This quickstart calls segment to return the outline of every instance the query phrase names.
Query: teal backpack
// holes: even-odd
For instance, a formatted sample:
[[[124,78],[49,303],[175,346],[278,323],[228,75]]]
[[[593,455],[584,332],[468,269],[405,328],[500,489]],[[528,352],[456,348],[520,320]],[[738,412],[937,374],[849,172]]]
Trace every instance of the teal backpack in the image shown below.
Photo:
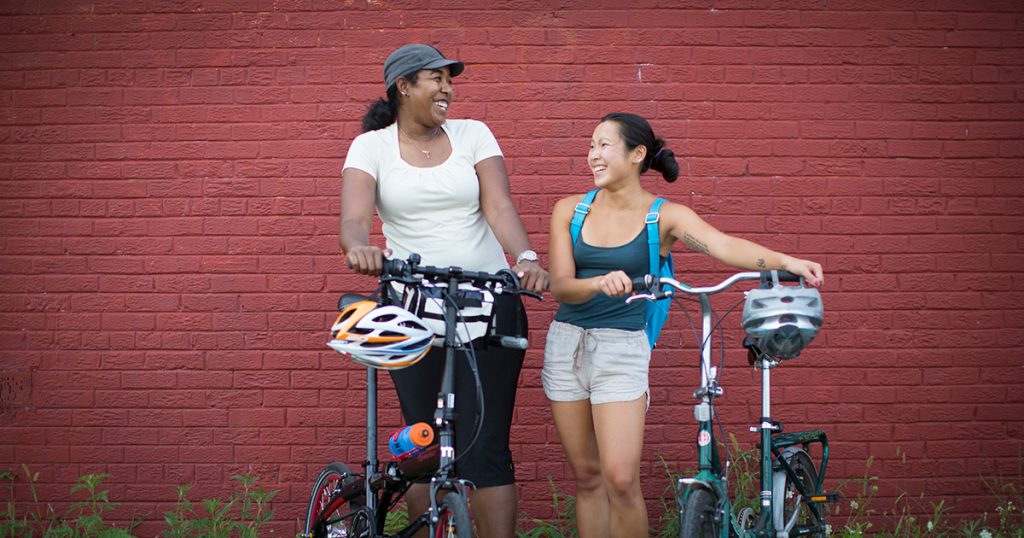
[[[653,203],[645,219],[648,242],[649,260],[649,273],[662,277],[668,277],[675,278],[673,259],[671,253],[661,263],[660,252],[660,238],[659,229],[660,207],[666,200],[662,198],[657,198]],[[654,347],[662,328],[667,321],[671,300],[667,298],[660,300],[646,302],[646,307],[644,315],[645,330],[652,348]],[[576,205],[570,225],[570,230],[573,246],[578,242],[584,220],[590,211],[591,205],[599,189],[595,189],[588,192],[580,203]]]

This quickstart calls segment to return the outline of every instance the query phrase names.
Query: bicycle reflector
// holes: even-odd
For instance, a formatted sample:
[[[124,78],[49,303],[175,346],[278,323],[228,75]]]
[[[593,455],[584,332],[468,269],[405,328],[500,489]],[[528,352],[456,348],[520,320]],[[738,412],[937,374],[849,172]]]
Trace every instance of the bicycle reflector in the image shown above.
[[[801,284],[790,286],[779,284],[777,273],[772,271],[772,287],[749,290],[747,294],[743,311],[742,324],[745,331],[765,354],[775,359],[784,360],[795,358],[815,337],[819,331],[823,321],[823,309],[819,291],[815,288],[805,287]]]
[[[332,340],[326,344],[336,351],[367,367],[383,369],[398,369],[408,367],[422,359],[429,350],[435,336],[419,317],[398,306],[381,306],[372,301],[359,301],[349,305],[342,310],[331,329]]]

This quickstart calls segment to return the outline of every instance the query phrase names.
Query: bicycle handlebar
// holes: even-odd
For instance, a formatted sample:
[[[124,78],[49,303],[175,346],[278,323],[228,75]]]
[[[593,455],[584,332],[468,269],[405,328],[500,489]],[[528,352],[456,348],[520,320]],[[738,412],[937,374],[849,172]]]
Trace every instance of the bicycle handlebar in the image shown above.
[[[453,279],[461,283],[465,282],[480,285],[491,283],[501,284],[506,293],[521,294],[540,299],[541,296],[531,291],[521,289],[518,277],[510,269],[503,269],[495,273],[468,271],[456,266],[446,267],[424,266],[418,265],[421,259],[418,254],[412,253],[407,260],[395,259],[384,260],[381,275],[381,281],[397,281],[413,285],[420,284],[420,279],[447,283]]]
[[[380,279],[381,283],[392,281],[399,282],[409,286],[423,286],[423,280],[448,284],[453,279],[460,283],[470,283],[480,287],[489,284],[500,284],[502,288],[500,293],[529,296],[541,300],[541,296],[531,291],[521,289],[518,277],[510,269],[502,269],[495,273],[466,271],[459,267],[440,267],[419,265],[421,258],[417,253],[411,253],[407,260],[395,259],[384,260]],[[511,349],[526,350],[530,341],[525,337],[490,334],[487,339],[489,344]],[[435,340],[435,344],[440,344],[442,340]],[[495,289],[490,288],[492,292],[498,293]]]
[[[759,280],[762,287],[768,287],[773,281],[773,273],[777,274],[779,282],[802,282],[802,277],[787,271],[766,271],[757,272],[753,271],[736,273],[716,285],[701,287],[690,287],[672,278],[649,274],[632,279],[633,290],[638,293],[626,299],[627,303],[640,299],[651,300],[658,300],[671,297],[677,291],[690,295],[710,295],[718,293],[741,281]],[[671,289],[665,290],[659,289],[663,285],[668,285]]]

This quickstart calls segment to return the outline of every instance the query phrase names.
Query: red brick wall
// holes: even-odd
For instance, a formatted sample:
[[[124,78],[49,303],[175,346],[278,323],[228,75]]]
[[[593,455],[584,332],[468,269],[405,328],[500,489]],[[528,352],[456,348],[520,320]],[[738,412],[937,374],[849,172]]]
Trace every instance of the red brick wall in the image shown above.
[[[279,532],[288,536],[305,503],[310,479],[330,459],[361,460],[362,373],[323,346],[338,293],[371,288],[372,281],[345,271],[337,244],[340,165],[369,100],[381,96],[381,63],[392,47],[424,40],[467,62],[451,113],[487,121],[506,153],[514,197],[536,245],[544,255],[549,210],[556,198],[588,189],[587,143],[597,117],[619,109],[645,114],[682,159],[683,177],[671,186],[650,177],[650,188],[692,207],[722,229],[825,264],[827,328],[804,357],[776,371],[776,413],[789,429],[822,426],[834,440],[831,484],[861,474],[870,455],[882,480],[882,509],[899,490],[945,500],[960,515],[991,509],[977,474],[1017,464],[1024,434],[1024,372],[1018,349],[1024,339],[1023,219],[1024,9],[1017,1],[752,1],[634,2],[495,2],[484,11],[469,1],[82,0],[4,2],[0,7],[0,372],[4,400],[0,420],[0,468],[25,463],[39,472],[43,498],[64,500],[69,483],[82,472],[110,472],[111,497],[157,521],[178,484],[195,481],[195,497],[224,494],[234,473],[251,470],[281,492],[275,504]],[[679,313],[654,360],[644,466],[651,507],[667,482],[657,457],[680,469],[693,465],[691,395],[695,382],[694,341]],[[542,341],[555,303],[532,306],[533,345],[521,383],[513,438],[525,508],[535,516],[548,513],[547,476],[572,489],[539,382]],[[721,412],[727,427],[749,445],[746,427],[758,414],[757,380],[738,351],[729,349]],[[725,270],[691,253],[676,259],[692,282],[710,283]],[[390,393],[385,390],[384,432],[400,424]]]

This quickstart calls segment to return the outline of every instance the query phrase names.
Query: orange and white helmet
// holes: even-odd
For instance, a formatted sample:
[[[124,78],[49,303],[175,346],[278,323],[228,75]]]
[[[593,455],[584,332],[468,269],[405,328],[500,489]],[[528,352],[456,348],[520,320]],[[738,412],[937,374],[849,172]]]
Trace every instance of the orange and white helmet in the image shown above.
[[[417,316],[398,306],[382,306],[372,301],[365,300],[353,303],[343,309],[331,329],[332,340],[326,344],[336,351],[367,367],[386,369],[398,369],[410,366],[420,360],[429,350],[435,335]]]

